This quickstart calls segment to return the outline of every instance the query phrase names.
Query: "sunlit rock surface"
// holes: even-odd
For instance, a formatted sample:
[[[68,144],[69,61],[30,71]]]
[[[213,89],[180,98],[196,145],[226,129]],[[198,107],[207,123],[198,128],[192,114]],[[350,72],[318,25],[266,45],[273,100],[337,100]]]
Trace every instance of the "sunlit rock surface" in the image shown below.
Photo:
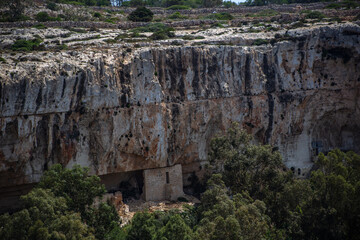
[[[0,188],[37,182],[48,167],[55,163],[60,163],[68,167],[78,164],[89,167],[92,173],[102,175],[182,164],[185,186],[188,175],[201,170],[206,161],[210,139],[230,126],[232,121],[239,122],[242,127],[254,135],[255,140],[262,143],[270,143],[279,149],[286,165],[302,177],[311,167],[315,153],[337,147],[347,150],[360,151],[360,65],[360,26],[348,23],[288,30],[286,39],[259,46],[247,45],[257,38],[273,38],[273,34],[231,34],[220,36],[221,40],[228,40],[234,45],[214,45],[214,36],[201,41],[202,45],[167,46],[160,43],[130,50],[117,46],[101,49],[100,46],[78,50],[55,52],[36,52],[3,57],[20,59],[0,65]]]

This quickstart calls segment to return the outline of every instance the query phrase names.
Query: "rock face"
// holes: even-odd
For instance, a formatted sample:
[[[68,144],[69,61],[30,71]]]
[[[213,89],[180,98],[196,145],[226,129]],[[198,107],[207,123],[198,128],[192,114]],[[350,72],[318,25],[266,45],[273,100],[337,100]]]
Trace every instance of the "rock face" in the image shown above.
[[[326,151],[335,147],[360,151],[360,65],[360,26],[353,24],[341,24],[289,31],[290,40],[259,46],[230,46],[222,45],[151,47],[130,50],[116,49],[59,52],[51,54],[33,53],[35,59],[20,61],[16,66],[0,65],[0,188],[37,182],[45,170],[55,162],[70,167],[76,164],[89,167],[93,173],[101,175],[170,166],[181,163],[186,186],[189,174],[200,171],[207,158],[208,144],[211,138],[227,128],[235,121],[254,135],[256,141],[276,145],[283,155],[286,165],[300,175],[304,174],[311,168],[313,156],[320,151]]]

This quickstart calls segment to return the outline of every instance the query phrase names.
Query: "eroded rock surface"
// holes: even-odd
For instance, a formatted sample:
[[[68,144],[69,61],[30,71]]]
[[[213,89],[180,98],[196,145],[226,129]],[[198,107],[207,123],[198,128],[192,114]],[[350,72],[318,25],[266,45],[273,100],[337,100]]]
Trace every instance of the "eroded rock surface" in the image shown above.
[[[37,182],[45,170],[55,162],[70,167],[76,164],[89,167],[94,174],[102,175],[182,164],[185,184],[190,174],[200,171],[207,158],[208,144],[213,136],[228,128],[233,121],[240,122],[241,126],[253,134],[258,142],[276,145],[283,155],[286,165],[300,175],[304,174],[311,168],[313,156],[320,151],[327,151],[334,147],[360,151],[359,97],[360,89],[360,26],[348,23],[288,30],[286,40],[259,46],[246,46],[247,36],[238,36],[238,45],[206,45],[206,40],[202,40],[202,46],[150,46],[127,51],[121,47],[100,48],[57,52],[38,52],[7,57],[24,59],[10,64],[0,64],[0,188]]]

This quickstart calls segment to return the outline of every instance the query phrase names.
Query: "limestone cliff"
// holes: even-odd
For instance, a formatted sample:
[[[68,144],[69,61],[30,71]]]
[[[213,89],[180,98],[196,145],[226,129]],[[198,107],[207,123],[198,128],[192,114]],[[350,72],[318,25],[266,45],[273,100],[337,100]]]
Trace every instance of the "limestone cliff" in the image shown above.
[[[102,49],[98,48],[50,53],[41,53],[28,54],[16,64],[0,64],[0,188],[37,182],[45,170],[54,163],[61,163],[69,167],[75,164],[90,167],[92,172],[100,175],[182,164],[184,175],[199,171],[206,160],[209,140],[216,134],[229,127],[232,121],[240,122],[241,126],[251,132],[259,142],[270,143],[279,148],[288,167],[293,167],[299,175],[311,169],[314,153],[336,147],[360,151],[360,97],[360,26],[348,23],[292,30],[288,31],[286,39],[260,46],[246,46],[244,38],[237,41],[238,45],[166,46],[151,46],[127,50],[115,47]]]

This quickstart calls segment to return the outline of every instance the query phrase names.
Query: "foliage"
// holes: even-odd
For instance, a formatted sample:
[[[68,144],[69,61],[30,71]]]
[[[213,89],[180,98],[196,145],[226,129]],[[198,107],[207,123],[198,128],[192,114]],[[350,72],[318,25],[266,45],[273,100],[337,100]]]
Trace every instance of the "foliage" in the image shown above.
[[[154,32],[150,37],[152,40],[162,40],[170,38],[175,36],[174,32],[170,29],[172,28],[167,28],[167,29]]]
[[[191,9],[191,7],[184,5],[172,5],[172,6],[165,8],[168,10],[184,10]]]
[[[96,18],[101,18],[102,17],[101,13],[97,12],[96,12],[92,15]]]
[[[256,201],[252,200],[246,192],[242,194],[237,194],[231,199],[226,190],[226,187],[220,174],[215,174],[209,179],[207,189],[202,196],[202,202],[199,208],[199,211],[202,217],[196,232],[196,237],[199,239],[252,239],[263,239],[269,230],[269,217],[265,214],[266,208],[264,202],[257,200]]]
[[[47,8],[51,10],[56,11],[58,10],[58,8],[57,4],[53,2],[49,2],[47,5]]]
[[[222,20],[232,20],[234,17],[229,13],[214,13],[212,14],[211,14],[207,16],[204,17],[207,19]]]
[[[70,209],[76,212],[80,212],[84,216],[86,207],[92,205],[96,197],[101,197],[105,192],[105,188],[100,182],[100,178],[97,176],[90,176],[87,168],[83,168],[79,166],[76,166],[72,169],[65,169],[59,164],[55,164],[50,170],[45,172],[40,182],[37,187],[46,189],[50,189],[56,196],[60,196],[65,198]]]
[[[175,36],[173,30],[174,32],[174,29],[170,27],[167,27],[165,24],[161,23],[152,23],[154,24],[150,24],[143,27],[139,27],[131,30],[132,31],[134,35],[133,37],[135,37],[139,36],[139,33],[146,32],[153,32],[153,34],[149,37],[153,40],[158,40],[167,39]]]
[[[103,239],[111,233],[114,233],[119,227],[119,217],[114,207],[106,203],[101,203],[98,207],[92,206],[95,197],[101,197],[104,192],[104,187],[97,176],[89,176],[88,169],[75,166],[74,169],[64,169],[61,165],[57,164],[45,173],[40,182],[30,193],[22,197],[23,205],[23,209],[11,215],[5,214],[0,217],[0,225],[8,223],[4,228],[0,228],[0,239],[96,239]]]
[[[225,1],[224,0],[223,5],[225,8],[229,8],[237,6],[238,5],[234,2],[230,1]]]
[[[62,19],[58,17],[52,17],[47,14],[49,13],[42,11],[44,12],[38,12],[40,13],[36,14],[35,19],[40,22],[55,21],[59,21]]]
[[[40,44],[42,41],[42,39],[38,38],[36,38],[32,40],[19,39],[21,40],[16,40],[12,46],[11,47],[12,50],[15,51],[26,51],[39,50],[43,50],[42,46]]]
[[[46,29],[46,26],[43,24],[37,24],[33,26],[37,29]]]
[[[95,229],[95,237],[98,239],[102,239],[115,228],[118,226],[118,222],[120,221],[119,216],[114,206],[106,203],[101,203],[98,208],[90,208],[85,212],[86,216],[85,218],[87,223]]]
[[[321,152],[315,166],[319,169],[311,173],[310,184],[311,188],[314,189],[312,198],[304,204],[303,211],[303,226],[306,238],[337,239],[355,239],[359,236],[360,232],[358,227],[360,223],[360,208],[359,204],[360,200],[360,156],[352,152],[344,153],[337,149],[332,151],[326,156]]]
[[[153,19],[153,15],[154,15],[152,11],[145,7],[138,7],[138,8],[129,14],[128,18],[130,21],[137,22],[149,22]]]
[[[157,233],[155,237],[156,240],[189,240],[193,239],[193,233],[191,229],[180,216],[180,215],[176,214],[172,216],[171,216],[169,220],[166,224],[166,225],[161,228]]]
[[[313,11],[309,13],[304,17],[311,19],[321,19],[325,17],[326,16],[322,13],[318,11]]]
[[[326,8],[331,9],[339,9],[343,8],[348,9],[356,8],[360,6],[360,3],[355,1],[351,1],[347,0],[347,1],[338,2],[334,3],[332,3],[326,6]]]
[[[181,14],[179,13],[181,12],[176,12],[174,13],[168,16],[170,17],[167,18],[172,19],[187,19],[188,17]]]
[[[25,207],[22,210],[11,215],[7,214],[0,216],[0,229],[0,239],[16,239],[20,240],[25,239],[77,239],[95,239],[89,227],[81,221],[79,214],[68,212],[68,208],[65,199],[61,197],[57,197],[49,190],[37,188],[21,198]]]
[[[251,44],[254,45],[259,46],[260,45],[267,44],[270,42],[268,40],[264,39],[255,39],[255,41]]]
[[[131,32],[137,33],[150,32],[164,31],[168,30],[170,31],[174,31],[174,29],[172,28],[167,27],[165,24],[161,23],[152,23],[154,24],[149,24],[145,26],[132,29]]]
[[[154,215],[147,212],[139,212],[134,215],[134,216],[131,223],[131,228],[130,228],[126,239],[129,240],[138,240],[136,239],[151,240],[155,235],[157,230],[160,226],[160,222],[156,221]]]
[[[146,3],[142,0],[130,0],[129,3],[130,6],[133,7],[138,7],[146,5],[144,4]]]
[[[95,6],[109,6],[111,5],[110,0],[54,0],[54,2],[59,3],[69,4],[78,5]]]
[[[211,7],[220,6],[222,4],[222,0],[203,0],[202,5],[204,7]]]
[[[24,16],[23,15],[25,8],[26,4],[30,1],[26,0],[2,0],[0,3],[0,7],[4,7],[8,8],[8,10],[5,14],[6,16],[6,20],[11,22],[16,21],[23,20]]]

